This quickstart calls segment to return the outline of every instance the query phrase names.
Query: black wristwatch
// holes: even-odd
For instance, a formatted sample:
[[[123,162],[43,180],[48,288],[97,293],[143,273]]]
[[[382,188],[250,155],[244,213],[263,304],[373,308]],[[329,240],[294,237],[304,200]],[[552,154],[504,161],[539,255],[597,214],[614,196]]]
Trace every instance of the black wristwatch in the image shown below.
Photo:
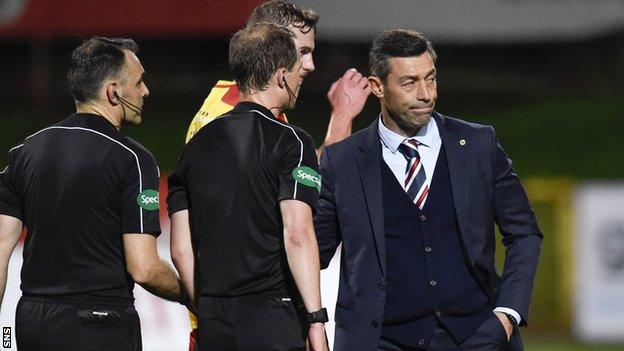
[[[514,327],[519,325],[519,324],[518,320],[517,322],[514,316],[510,314],[502,312],[506,315],[507,318]]]
[[[309,324],[318,323],[325,323],[329,321],[329,320],[326,308],[321,308],[320,310],[308,313],[307,316],[307,321]]]

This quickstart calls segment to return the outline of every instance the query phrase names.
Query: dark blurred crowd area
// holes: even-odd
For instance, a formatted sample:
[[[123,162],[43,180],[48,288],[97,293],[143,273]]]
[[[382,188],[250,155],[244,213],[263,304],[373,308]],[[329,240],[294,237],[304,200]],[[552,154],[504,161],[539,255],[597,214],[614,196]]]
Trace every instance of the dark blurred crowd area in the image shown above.
[[[437,62],[439,98],[436,109],[441,113],[494,126],[507,150],[516,161],[523,176],[569,176],[577,178],[620,178],[624,173],[624,162],[614,163],[607,160],[620,157],[619,152],[624,146],[624,102],[624,32],[576,42],[547,42],[527,44],[453,44],[433,42],[439,57]],[[231,78],[227,63],[228,35],[218,37],[178,36],[160,38],[133,36],[140,46],[139,56],[147,72],[145,79],[151,92],[144,106],[144,123],[139,126],[126,126],[124,131],[139,140],[154,153],[163,171],[172,170],[182,147],[188,124],[217,80]],[[31,133],[72,113],[74,106],[65,82],[65,75],[70,52],[86,37],[77,36],[60,39],[0,39],[0,136],[0,164],[6,163],[6,151]],[[290,122],[309,131],[318,143],[322,142],[330,111],[325,95],[331,83],[351,66],[368,75],[367,58],[369,42],[336,42],[323,37],[321,32],[314,54],[316,70],[305,80],[297,108],[289,113]],[[378,101],[371,95],[364,110],[354,124],[354,132],[371,123],[378,113]],[[585,157],[600,161],[588,165],[577,161]]]

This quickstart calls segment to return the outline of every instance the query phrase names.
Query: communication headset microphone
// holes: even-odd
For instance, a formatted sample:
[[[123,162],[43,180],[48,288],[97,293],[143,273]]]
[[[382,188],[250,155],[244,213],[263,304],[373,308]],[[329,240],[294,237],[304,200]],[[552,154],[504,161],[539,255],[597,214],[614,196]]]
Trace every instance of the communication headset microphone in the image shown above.
[[[116,91],[113,91],[113,95],[117,98],[122,106],[123,111],[124,115],[124,120],[125,118],[125,106],[139,116],[143,115],[142,114],[142,108],[132,103],[127,100],[120,97]]]
[[[302,101],[297,99],[297,97],[290,88],[285,78],[286,77],[282,77],[282,79],[289,94],[289,97],[292,96],[292,98],[296,101],[294,102],[298,102],[302,103]]]

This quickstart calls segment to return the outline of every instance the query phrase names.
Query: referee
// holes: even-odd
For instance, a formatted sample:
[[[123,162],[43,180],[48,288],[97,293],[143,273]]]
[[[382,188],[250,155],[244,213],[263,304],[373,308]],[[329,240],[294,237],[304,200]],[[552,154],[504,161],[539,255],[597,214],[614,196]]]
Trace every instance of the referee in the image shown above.
[[[241,93],[240,101],[226,117],[214,120],[199,131],[187,145],[169,182],[168,206],[172,219],[172,240],[186,242],[185,249],[172,253],[188,292],[194,298],[196,287],[193,266],[199,271],[197,284],[199,321],[198,345],[200,350],[306,350],[306,338],[313,350],[327,350],[324,324],[327,320],[326,310],[321,308],[319,281],[319,256],[312,223],[312,211],[319,197],[320,181],[314,144],[310,136],[299,128],[278,121],[276,117],[285,110],[294,107],[304,73],[297,44],[290,29],[273,24],[262,23],[240,30],[230,41],[229,63]]]
[[[86,41],[73,51],[68,74],[68,83],[75,100],[77,112],[60,122],[37,132],[9,151],[9,164],[0,175],[0,291],[4,293],[8,261],[24,225],[28,231],[24,245],[21,289],[23,294],[16,309],[16,340],[20,351],[39,350],[142,350],[139,319],[133,303],[133,289],[135,281],[154,294],[170,300],[181,301],[180,281],[170,267],[158,257],[155,238],[160,234],[158,207],[158,182],[159,172],[153,157],[145,148],[119,131],[122,122],[140,124],[143,100],[149,93],[143,79],[144,70],[136,55],[139,47],[130,39],[96,38]]]

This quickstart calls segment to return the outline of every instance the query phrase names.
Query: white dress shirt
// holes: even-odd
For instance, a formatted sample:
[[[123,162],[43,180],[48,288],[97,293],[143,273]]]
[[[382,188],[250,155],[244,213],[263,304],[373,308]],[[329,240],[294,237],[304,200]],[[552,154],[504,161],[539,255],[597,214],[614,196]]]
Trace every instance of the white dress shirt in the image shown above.
[[[392,131],[384,125],[380,116],[378,124],[379,133],[382,143],[382,155],[384,160],[395,176],[402,187],[406,176],[405,171],[407,164],[407,160],[398,150],[399,145],[404,141],[410,139],[416,140],[419,144],[417,148],[423,166],[425,171],[426,179],[425,184],[430,188],[431,182],[442,143],[437,125],[432,117],[428,124],[424,126],[412,138],[407,138]]]
[[[392,131],[383,124],[381,114],[378,121],[379,136],[381,140],[382,154],[383,159],[395,176],[400,185],[403,187],[405,176],[405,170],[407,166],[407,161],[403,155],[398,150],[399,145],[406,140],[413,139],[417,141],[418,145],[417,149],[423,166],[425,171],[426,179],[425,184],[430,188],[442,142],[437,124],[434,118],[430,119],[427,125],[423,126],[413,137],[407,138]],[[521,321],[520,315],[514,310],[510,308],[501,306],[494,309],[495,312],[501,312],[512,315],[518,323]]]

